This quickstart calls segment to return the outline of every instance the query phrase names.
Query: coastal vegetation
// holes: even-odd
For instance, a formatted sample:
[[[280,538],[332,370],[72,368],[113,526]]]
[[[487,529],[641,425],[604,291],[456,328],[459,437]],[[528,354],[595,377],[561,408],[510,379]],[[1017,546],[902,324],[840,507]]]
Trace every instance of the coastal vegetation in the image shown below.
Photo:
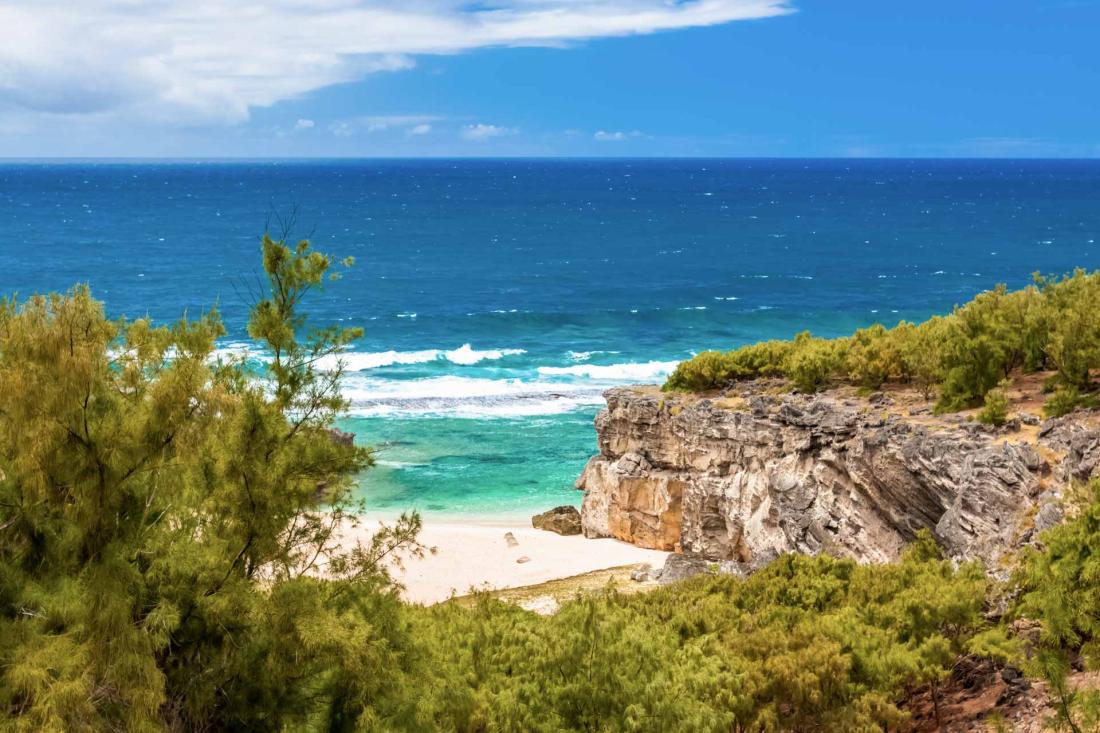
[[[926,690],[935,705],[962,658],[990,668],[1011,663],[1047,680],[1058,701],[1058,724],[1075,732],[1099,729],[1100,700],[1065,683],[1073,667],[1100,663],[1100,483],[1071,498],[1067,523],[1046,533],[1043,546],[1026,552],[1007,588],[975,564],[954,565],[923,532],[896,564],[862,565],[847,559],[785,555],[751,576],[706,575],[629,597],[609,591],[567,601],[555,615],[542,617],[485,595],[426,608],[403,603],[390,571],[395,558],[422,554],[415,514],[377,531],[368,544],[345,545],[340,534],[360,513],[352,492],[354,475],[372,464],[370,451],[333,438],[332,421],[346,406],[339,390],[341,368],[319,370],[360,334],[354,329],[308,328],[301,304],[332,275],[338,263],[302,242],[294,245],[264,237],[262,248],[266,287],[254,304],[248,332],[273,355],[264,373],[214,350],[223,329],[215,311],[168,326],[108,318],[86,288],[0,304],[0,731],[178,730],[397,731],[879,731],[903,725],[907,698]],[[797,339],[701,357],[673,378],[711,386],[752,375],[784,376],[810,390],[842,375],[869,387],[904,378],[969,404],[984,399],[992,422],[1004,411],[994,389],[1011,369],[1055,367],[1062,396],[1087,394],[1095,349],[1092,313],[1082,311],[1097,276],[1080,273],[1012,294],[1000,289],[928,324],[866,329],[847,340]],[[1009,628],[1017,617],[1040,623],[1041,633],[1030,649]]]
[[[1044,407],[1048,416],[1059,416],[1094,402],[1093,370],[1100,367],[1100,273],[1079,270],[1063,277],[1034,275],[1034,284],[1013,292],[1001,284],[948,313],[917,324],[903,321],[889,329],[878,323],[842,338],[824,339],[803,331],[789,341],[775,340],[744,346],[727,352],[707,351],[681,363],[667,380],[665,390],[705,391],[723,388],[739,380],[773,377],[785,378],[799,391],[811,392],[829,384],[846,383],[874,391],[889,383],[913,385],[927,398],[936,397],[935,408],[937,412],[952,412],[986,404],[982,419],[992,422],[1000,421],[1001,382],[1015,372],[1052,371],[1046,387],[1051,394]]]

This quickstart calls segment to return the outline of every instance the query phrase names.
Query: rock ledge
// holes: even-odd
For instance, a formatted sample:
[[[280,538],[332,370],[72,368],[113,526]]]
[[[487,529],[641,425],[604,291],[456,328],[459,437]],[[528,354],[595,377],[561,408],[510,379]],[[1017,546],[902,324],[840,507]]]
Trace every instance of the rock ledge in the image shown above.
[[[890,410],[891,398],[877,393],[867,400],[827,394],[812,395],[753,393],[751,386],[736,399],[663,394],[652,389],[622,388],[606,392],[607,407],[595,419],[600,454],[590,460],[575,484],[585,492],[580,516],[586,537],[614,537],[648,548],[679,551],[713,561],[732,561],[753,569],[783,552],[831,553],[871,562],[893,560],[920,529],[929,529],[952,558],[982,560],[992,572],[1006,568],[1007,555],[1061,519],[1060,498],[1069,481],[1091,478],[1100,464],[1100,429],[1094,415],[1077,414],[1031,426],[1018,419],[1010,429],[994,430],[956,416],[932,418],[922,410]]]

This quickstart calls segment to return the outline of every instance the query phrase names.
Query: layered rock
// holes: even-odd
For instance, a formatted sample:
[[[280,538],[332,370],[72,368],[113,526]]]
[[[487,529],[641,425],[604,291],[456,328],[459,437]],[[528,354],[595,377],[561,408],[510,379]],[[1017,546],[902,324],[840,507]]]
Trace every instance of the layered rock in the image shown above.
[[[994,570],[1004,566],[1005,555],[1060,519],[1059,499],[1068,481],[1092,477],[1100,460],[1100,430],[1093,421],[1071,416],[1037,426],[996,430],[960,419],[942,420],[890,410],[890,397],[872,401],[828,395],[771,395],[749,391],[739,398],[704,399],[626,388],[607,392],[608,407],[595,418],[600,453],[589,461],[576,485],[585,491],[581,515],[585,536],[611,536],[649,548],[681,551],[717,561],[727,560],[755,567],[784,552],[816,553],[823,551],[869,561],[893,560],[920,529],[929,529],[952,558],[981,560]]]

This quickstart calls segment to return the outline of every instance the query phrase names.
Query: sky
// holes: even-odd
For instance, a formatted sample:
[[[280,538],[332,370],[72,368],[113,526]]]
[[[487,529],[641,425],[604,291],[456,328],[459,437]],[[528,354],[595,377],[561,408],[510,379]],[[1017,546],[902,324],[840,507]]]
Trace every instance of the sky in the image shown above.
[[[362,157],[395,156],[1019,157],[1100,157],[1100,0],[968,0],[908,2],[881,0],[201,0],[0,0],[0,157]]]

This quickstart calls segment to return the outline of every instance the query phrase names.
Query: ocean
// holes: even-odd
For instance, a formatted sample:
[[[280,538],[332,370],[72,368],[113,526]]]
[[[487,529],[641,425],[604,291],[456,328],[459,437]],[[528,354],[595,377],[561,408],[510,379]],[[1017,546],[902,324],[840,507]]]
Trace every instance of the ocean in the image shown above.
[[[920,319],[948,309],[999,282],[1022,287],[1034,271],[1057,273],[1100,266],[1100,161],[853,160],[427,160],[0,163],[0,292],[26,295],[88,283],[110,313],[170,320],[217,305],[229,330],[223,349],[248,349],[245,326],[249,296],[259,274],[259,237],[269,223],[291,219],[294,237],[309,237],[320,250],[357,259],[355,267],[306,305],[314,322],[362,326],[366,334],[347,357],[350,412],[340,425],[377,450],[377,465],[358,479],[368,509],[383,516],[411,508],[429,515],[523,515],[581,499],[572,482],[596,447],[592,422],[608,386],[660,382],[677,362],[699,351],[809,331],[828,337],[873,323]]]

